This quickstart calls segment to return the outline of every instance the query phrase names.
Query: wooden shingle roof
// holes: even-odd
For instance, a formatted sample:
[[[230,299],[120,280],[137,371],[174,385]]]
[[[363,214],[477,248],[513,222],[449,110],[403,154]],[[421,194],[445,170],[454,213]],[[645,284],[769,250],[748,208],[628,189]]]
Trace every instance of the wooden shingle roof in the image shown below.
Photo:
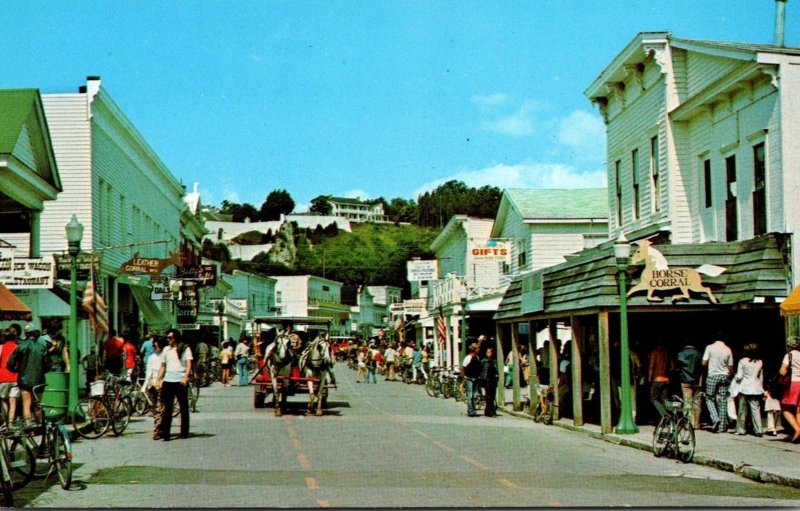
[[[644,312],[678,307],[683,308],[735,307],[753,303],[757,296],[767,302],[786,297],[789,291],[785,255],[787,234],[773,233],[743,241],[694,244],[662,245],[655,246],[666,258],[671,268],[684,267],[695,268],[703,264],[713,264],[727,269],[717,277],[703,276],[703,283],[710,287],[719,301],[719,305],[712,304],[706,296],[692,293],[690,299],[671,303],[670,298],[673,292],[661,296],[665,299],[660,302],[648,302],[645,292],[632,295],[628,301],[629,311]],[[596,247],[583,251],[568,261],[543,270],[544,311],[525,315],[521,311],[522,277],[516,278],[509,286],[493,318],[498,321],[508,321],[514,319],[554,316],[589,312],[602,309],[616,309],[619,303],[615,261],[613,254],[613,240]],[[629,270],[629,287],[638,282],[642,266],[631,266]]]

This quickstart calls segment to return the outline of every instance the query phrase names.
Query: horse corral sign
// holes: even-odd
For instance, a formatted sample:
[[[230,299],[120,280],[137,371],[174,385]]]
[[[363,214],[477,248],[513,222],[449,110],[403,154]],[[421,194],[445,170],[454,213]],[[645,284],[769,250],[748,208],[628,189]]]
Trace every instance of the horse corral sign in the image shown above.
[[[643,261],[645,266],[641,274],[639,283],[634,286],[628,291],[627,296],[647,290],[647,301],[663,301],[663,298],[654,295],[654,293],[678,289],[679,293],[671,295],[671,301],[690,299],[689,292],[704,293],[712,303],[719,303],[710,288],[703,285],[701,274],[715,277],[723,273],[727,269],[716,265],[705,264],[695,268],[670,268],[664,255],[653,247],[651,242],[646,238],[635,242],[637,249],[629,261],[632,265]]]

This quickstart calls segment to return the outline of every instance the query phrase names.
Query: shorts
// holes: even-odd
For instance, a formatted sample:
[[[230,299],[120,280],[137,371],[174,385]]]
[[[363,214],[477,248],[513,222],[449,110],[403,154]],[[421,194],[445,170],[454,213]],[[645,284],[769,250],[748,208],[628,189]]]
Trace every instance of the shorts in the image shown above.
[[[5,399],[11,397],[15,397],[19,395],[18,387],[16,382],[4,382],[0,384],[0,398]],[[14,392],[14,395],[11,395],[12,391]]]
[[[226,369],[231,369],[231,363],[221,363],[220,365],[221,369],[225,370]]]

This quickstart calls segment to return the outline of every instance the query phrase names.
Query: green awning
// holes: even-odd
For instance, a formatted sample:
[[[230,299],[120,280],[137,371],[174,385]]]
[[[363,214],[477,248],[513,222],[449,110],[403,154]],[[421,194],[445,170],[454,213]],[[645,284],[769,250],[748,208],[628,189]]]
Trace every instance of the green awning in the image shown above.
[[[144,318],[149,327],[169,326],[169,320],[160,309],[153,301],[150,297],[150,287],[130,285],[129,288],[133,297],[137,303]]]

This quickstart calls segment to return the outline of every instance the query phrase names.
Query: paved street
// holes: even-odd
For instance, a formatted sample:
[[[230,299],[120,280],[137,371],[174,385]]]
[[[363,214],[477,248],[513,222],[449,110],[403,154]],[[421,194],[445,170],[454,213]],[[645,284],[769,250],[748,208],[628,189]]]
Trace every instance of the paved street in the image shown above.
[[[289,397],[297,410],[277,419],[271,409],[252,409],[252,388],[214,386],[202,390],[198,412],[192,415],[192,438],[165,443],[150,440],[151,419],[136,418],[122,437],[78,441],[74,444],[76,489],[66,492],[54,481],[35,481],[15,495],[19,506],[32,507],[357,507],[394,506],[423,507],[518,506],[759,506],[800,505],[800,490],[756,482],[713,468],[654,458],[651,453],[616,445],[560,428],[545,426],[511,416],[467,418],[462,403],[428,397],[423,387],[380,381],[378,385],[354,384],[354,373],[340,363],[336,369],[340,387],[331,392],[331,405],[325,417],[304,416],[301,412],[302,396]]]

